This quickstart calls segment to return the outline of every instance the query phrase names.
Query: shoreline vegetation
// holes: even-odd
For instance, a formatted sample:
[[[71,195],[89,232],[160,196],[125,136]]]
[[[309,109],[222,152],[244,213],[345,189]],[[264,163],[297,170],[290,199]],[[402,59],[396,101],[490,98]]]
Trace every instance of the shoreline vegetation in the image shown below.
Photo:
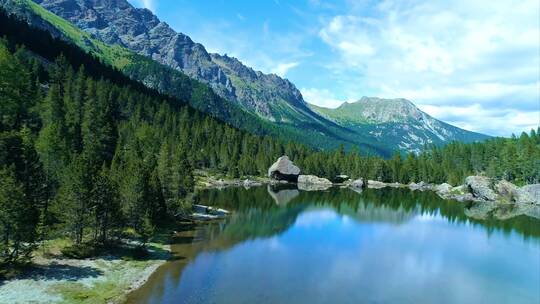
[[[31,261],[12,270],[11,278],[0,281],[0,298],[2,302],[9,303],[123,303],[129,293],[141,287],[158,268],[171,258],[170,246],[163,242],[149,242],[143,252],[138,243],[130,240],[119,240],[108,248],[90,257],[76,258],[66,256],[63,251],[73,244],[69,239],[53,239],[45,242],[36,250]]]

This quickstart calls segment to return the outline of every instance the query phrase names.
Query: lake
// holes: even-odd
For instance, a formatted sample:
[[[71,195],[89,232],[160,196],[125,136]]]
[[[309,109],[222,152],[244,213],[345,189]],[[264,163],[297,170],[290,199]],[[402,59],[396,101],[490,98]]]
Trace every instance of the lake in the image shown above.
[[[239,188],[200,191],[197,196],[198,203],[222,207],[234,212],[229,218],[220,222],[193,227],[177,233],[172,246],[175,258],[158,269],[144,286],[130,295],[127,303],[535,303],[540,303],[540,220],[523,214],[514,208],[495,209],[491,206],[443,200],[430,192],[414,192],[404,189],[363,190],[360,194],[350,189],[331,188],[325,191],[302,191],[292,188],[276,188],[263,186],[249,189]]]

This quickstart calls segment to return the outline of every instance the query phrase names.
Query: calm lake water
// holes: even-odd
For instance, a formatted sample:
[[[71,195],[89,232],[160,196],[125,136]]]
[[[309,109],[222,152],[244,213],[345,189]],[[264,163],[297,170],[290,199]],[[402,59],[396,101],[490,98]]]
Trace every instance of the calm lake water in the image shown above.
[[[496,210],[489,206],[469,204],[443,200],[429,192],[413,192],[401,189],[369,190],[357,193],[349,189],[338,189],[316,192],[259,187],[250,189],[236,188],[202,191],[198,196],[199,203],[223,207],[233,211],[233,215],[225,221],[180,231],[172,246],[176,258],[159,269],[141,289],[131,294],[128,303],[489,303],[540,303],[540,220],[524,215],[511,208]]]

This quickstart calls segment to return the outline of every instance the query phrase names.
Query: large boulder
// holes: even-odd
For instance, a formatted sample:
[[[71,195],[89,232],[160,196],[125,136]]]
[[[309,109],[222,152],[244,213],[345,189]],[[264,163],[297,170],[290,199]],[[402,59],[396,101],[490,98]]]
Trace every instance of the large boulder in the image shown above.
[[[350,183],[350,187],[358,189],[361,189],[365,187],[365,184],[362,178],[360,178],[355,180]]]
[[[510,202],[514,202],[520,204],[530,204],[535,202],[534,197],[529,192],[522,188],[520,188],[509,182],[504,180],[503,180],[496,183],[495,189],[500,196],[506,200]]]
[[[298,189],[306,191],[320,191],[329,189],[332,185],[332,182],[325,178],[321,178],[313,175],[299,175],[298,180]]]
[[[314,175],[299,175],[298,178],[298,184],[305,184],[324,185],[332,185],[332,182],[325,178],[321,178]]]
[[[443,183],[443,184],[438,185],[434,187],[435,192],[436,192],[440,195],[445,196],[449,194],[452,189],[452,187],[451,185],[447,183]]]
[[[423,181],[418,182],[420,183],[416,183],[412,182],[408,184],[408,187],[412,190],[421,190],[419,191],[431,190],[433,186],[430,184]]]
[[[368,180],[367,183],[367,187],[369,188],[380,189],[388,186],[387,185],[387,184],[383,182],[371,180]]]
[[[480,176],[470,176],[466,178],[465,183],[474,197],[482,200],[489,201],[494,201],[498,198],[496,194],[492,188],[492,181],[488,177]]]
[[[254,180],[246,179],[243,182],[243,186],[246,188],[261,186],[262,186],[262,183],[259,182]]]
[[[513,200],[513,198],[516,194],[518,188],[513,184],[507,181],[503,180],[501,180],[495,185],[495,189],[499,195],[507,199],[508,200]]]
[[[287,156],[281,156],[268,170],[268,177],[278,180],[283,180],[293,182],[297,182],[300,172],[300,168],[295,165]]]
[[[536,204],[540,204],[540,184],[530,184],[532,185],[527,185],[522,187],[519,189],[520,191],[528,193],[529,195]]]

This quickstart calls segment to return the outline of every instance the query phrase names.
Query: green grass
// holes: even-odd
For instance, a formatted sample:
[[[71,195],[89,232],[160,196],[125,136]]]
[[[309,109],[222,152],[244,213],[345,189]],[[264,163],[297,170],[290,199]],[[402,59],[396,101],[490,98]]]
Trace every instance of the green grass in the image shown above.
[[[149,267],[166,259],[170,256],[165,244],[169,237],[161,238],[158,237],[157,242],[153,242],[146,245],[153,251],[143,256],[138,253],[137,248],[117,247],[107,249],[106,252],[111,255],[116,257],[117,261],[111,262],[104,260],[96,260],[93,267],[95,267],[102,271],[102,277],[90,283],[85,283],[81,281],[65,281],[55,284],[46,291],[53,295],[60,295],[63,299],[62,303],[115,303],[121,302],[125,299],[126,292],[130,287],[132,283],[140,277],[140,273]],[[66,239],[56,239],[47,241],[47,246],[55,251],[61,251],[67,247],[72,245],[72,242]]]
[[[28,8],[37,15],[54,26],[75,44],[87,52],[96,56],[105,62],[121,70],[132,62],[135,54],[128,50],[118,45],[111,46],[91,37],[91,35],[81,30],[66,20],[50,12],[36,3],[30,0],[17,0],[17,3]]]

